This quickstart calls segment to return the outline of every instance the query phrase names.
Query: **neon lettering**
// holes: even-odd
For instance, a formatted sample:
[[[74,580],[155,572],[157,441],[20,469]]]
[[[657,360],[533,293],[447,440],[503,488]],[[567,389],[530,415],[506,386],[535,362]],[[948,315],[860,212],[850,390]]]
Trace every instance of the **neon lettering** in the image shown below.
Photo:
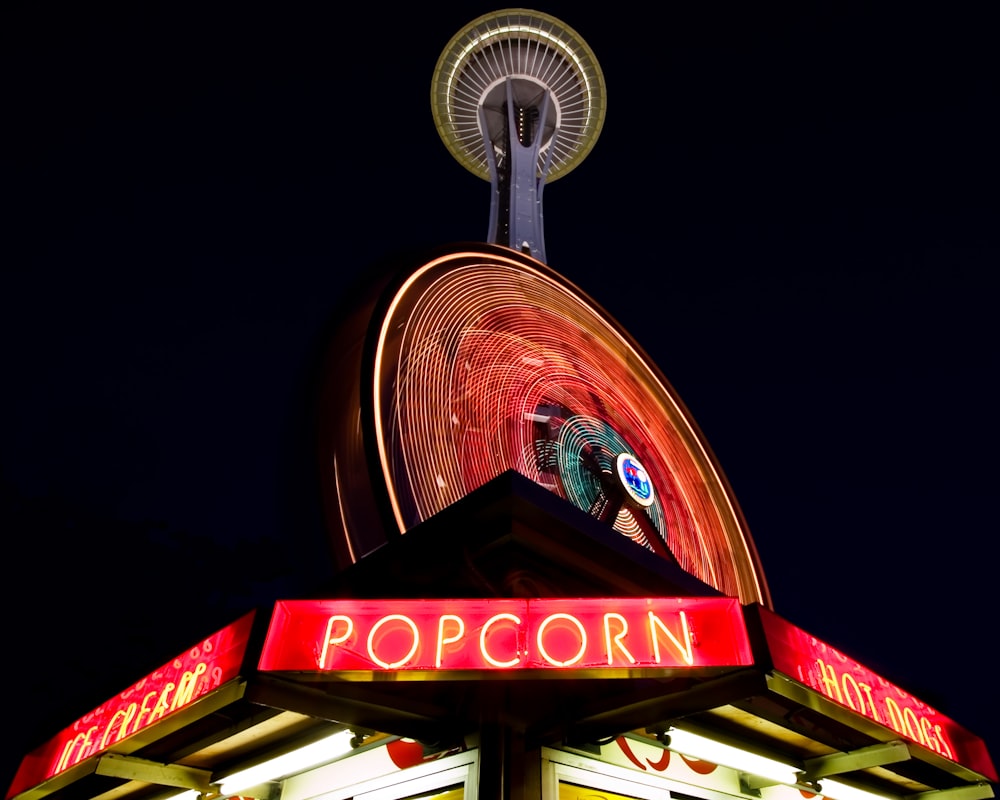
[[[845,672],[842,677],[842,691],[847,705],[855,711],[878,721],[878,714],[874,706],[870,705],[870,691],[871,687],[865,684],[859,684],[855,677],[849,673]]]
[[[811,680],[807,670],[805,680],[828,697],[881,724],[886,724],[898,733],[955,761],[955,752],[942,725],[933,721],[934,710],[927,709],[925,714],[918,710],[924,706],[915,700],[902,703],[887,693],[889,686],[878,692],[871,683],[859,679],[861,670],[838,672],[832,664],[818,658],[814,660],[816,669]]]
[[[188,705],[194,699],[197,681],[207,670],[207,666],[204,662],[200,662],[195,666],[194,670],[185,672],[182,676],[178,688],[178,692],[171,704],[171,712],[179,707]]]
[[[374,624],[369,634],[367,641],[368,654],[372,661],[385,669],[395,669],[404,665],[410,661],[416,651],[420,641],[419,632],[415,623],[407,616],[396,614],[392,614],[384,617]],[[405,623],[412,632],[412,644],[408,653],[400,659],[394,662],[387,662],[379,658],[374,651],[376,636],[378,632],[383,626],[392,621],[400,621]]]
[[[501,621],[507,621],[512,622],[516,625],[521,625],[521,619],[515,615],[508,613],[503,613],[492,616],[483,626],[480,635],[480,650],[484,660],[494,667],[501,668],[506,668],[513,667],[521,661],[521,657],[518,653],[512,658],[506,661],[502,661],[494,657],[487,651],[486,642],[489,630],[493,625]]]
[[[353,620],[349,617],[342,615],[333,615],[328,619],[319,665],[321,669],[325,667],[330,645],[338,645],[348,640],[353,632]],[[335,624],[339,622],[344,622],[346,626],[344,631],[341,635],[334,637],[332,632]]]
[[[139,709],[132,726],[132,734],[142,727],[144,718],[151,716],[152,712],[156,704],[150,705],[150,700],[158,695],[155,690],[146,694]]]
[[[913,740],[923,743],[925,743],[922,738],[923,729],[920,723],[911,707],[907,706],[903,710],[903,717],[905,721],[905,734]]]
[[[172,682],[168,682],[164,686],[154,711],[150,718],[151,723],[163,717],[167,712],[171,705],[170,697],[177,685]]]
[[[569,666],[578,662],[585,654],[587,643],[587,634],[582,624],[575,616],[565,613],[555,613],[545,618],[539,626],[536,641],[540,653],[546,662],[554,666],[561,667]],[[544,634],[550,624],[556,620],[565,620],[575,626],[579,635],[579,648],[576,654],[568,659],[561,661],[552,657],[547,651],[544,644]]]
[[[119,709],[113,716],[106,728],[101,740],[101,750],[109,745],[109,739],[111,739],[111,743],[118,742],[121,738],[122,732],[127,724],[128,715],[126,709]],[[111,738],[112,733],[117,731],[117,735],[113,738]]]
[[[42,745],[23,761],[10,789],[10,794],[19,794],[102,752],[153,724],[170,712],[194,702],[213,688],[236,677],[242,667],[254,617],[252,611],[180,655],[109,700]],[[206,677],[207,673],[213,675],[210,682]],[[183,690],[174,694],[177,685]]]
[[[420,670],[423,677],[435,670],[589,669],[685,669],[690,667],[743,666],[753,662],[737,597],[651,599],[639,598],[574,598],[447,600],[390,600],[375,604],[371,600],[280,601],[257,668],[263,671],[351,671]]]
[[[686,613],[682,611],[678,612],[682,628],[681,638],[677,637],[653,611],[648,612],[650,635],[656,662],[661,663],[662,661],[657,630],[662,631],[674,645],[686,664],[690,665],[694,663],[692,648]]]
[[[465,624],[462,618],[453,614],[444,614],[439,618],[435,664],[435,668],[441,668],[442,662],[443,649],[445,645],[458,643],[464,636],[465,630]],[[445,627],[446,623],[451,623],[455,626],[456,632],[453,636],[445,636]]]
[[[628,623],[620,613],[610,612],[604,615],[605,648],[607,655],[607,665],[612,666],[614,659],[614,650],[620,650],[630,664],[636,664],[636,659],[622,642],[628,634]],[[611,625],[612,619],[620,625],[620,629],[612,639]]]
[[[191,702],[198,696],[198,680],[207,670],[206,662],[200,662],[181,676],[184,692],[171,697],[175,684],[167,682],[160,691],[155,689],[147,692],[140,702],[132,702],[114,709],[104,725],[92,725],[66,741],[51,774],[56,774],[118,743],[162,717],[166,713]],[[95,736],[101,730],[100,738]]]
[[[934,743],[934,749],[949,759],[955,760],[955,756],[941,725],[935,724],[933,727],[934,734],[931,738]]]
[[[876,721],[882,723],[878,711],[878,710],[872,695],[872,687],[870,684],[859,682],[857,684],[863,692],[868,704],[863,706],[871,711],[870,717]]]
[[[839,702],[843,702],[841,691],[839,683],[836,679],[836,674],[832,665],[826,665],[822,659],[817,659],[817,665],[820,671],[823,693]]]

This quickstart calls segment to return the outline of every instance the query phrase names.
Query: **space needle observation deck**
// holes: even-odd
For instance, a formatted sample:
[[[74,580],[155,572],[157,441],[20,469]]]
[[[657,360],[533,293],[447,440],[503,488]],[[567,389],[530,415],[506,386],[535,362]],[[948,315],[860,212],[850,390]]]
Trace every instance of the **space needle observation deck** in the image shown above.
[[[452,155],[472,173],[490,182],[492,190],[488,242],[509,246],[545,262],[542,204],[543,185],[569,173],[588,155],[600,133],[605,115],[605,88],[603,75],[591,49],[576,32],[551,15],[524,9],[507,9],[484,15],[470,22],[450,40],[439,58],[432,78],[431,101],[436,128]]]

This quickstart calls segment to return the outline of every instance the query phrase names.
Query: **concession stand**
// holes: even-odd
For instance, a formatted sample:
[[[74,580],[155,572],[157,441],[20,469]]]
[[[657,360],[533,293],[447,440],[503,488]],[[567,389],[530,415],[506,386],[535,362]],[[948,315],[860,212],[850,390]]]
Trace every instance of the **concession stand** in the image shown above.
[[[457,505],[346,571],[337,591],[319,597],[282,600],[243,616],[132,685],[25,757],[7,800],[217,798],[406,800],[419,797],[554,800],[605,798],[732,800],[927,798],[974,800],[992,797],[996,771],[982,741],[934,709],[759,603],[746,605],[692,580],[534,483],[512,472],[487,483]],[[570,595],[486,596],[473,588],[513,580],[532,589],[568,584]],[[426,592],[428,570],[438,575],[439,592]]]
[[[513,8],[475,20],[448,43],[434,73],[432,104],[439,131],[454,156],[492,188],[491,239],[412,252],[367,275],[337,316],[322,379],[315,439],[332,560],[328,583],[253,609],[216,632],[192,631],[192,645],[26,755],[5,800],[141,800],[249,798],[256,800],[778,800],[986,800],[998,775],[983,741],[921,700],[776,613],[747,523],[723,473],[688,409],[636,340],[594,300],[544,263],[540,205],[542,183],[563,176],[590,150],[604,119],[604,82],[592,52],[572,29],[546,14]]]

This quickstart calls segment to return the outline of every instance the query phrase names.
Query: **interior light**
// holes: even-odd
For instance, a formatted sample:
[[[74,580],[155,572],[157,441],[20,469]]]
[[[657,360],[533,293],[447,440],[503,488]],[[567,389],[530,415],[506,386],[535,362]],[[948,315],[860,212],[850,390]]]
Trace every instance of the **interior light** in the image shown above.
[[[756,777],[765,779],[775,784],[795,785],[800,779],[802,770],[795,767],[688,731],[671,728],[667,736],[662,737],[668,749],[690,757],[728,767]],[[853,798],[842,798],[834,796],[834,800],[856,800]]]
[[[838,781],[824,778],[820,782],[820,794],[833,800],[893,800],[892,796],[873,792],[842,783]]]
[[[277,781],[294,774],[329,762],[352,751],[351,741],[354,734],[348,728],[305,746],[227,776],[218,781],[220,795],[225,796],[239,794],[242,790],[272,781]]]

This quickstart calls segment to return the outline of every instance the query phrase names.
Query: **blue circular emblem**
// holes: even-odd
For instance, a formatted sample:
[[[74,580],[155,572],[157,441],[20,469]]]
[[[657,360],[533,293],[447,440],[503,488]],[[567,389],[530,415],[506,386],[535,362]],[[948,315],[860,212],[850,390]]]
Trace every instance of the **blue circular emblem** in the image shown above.
[[[653,487],[648,475],[639,460],[629,453],[620,453],[617,459],[617,470],[618,476],[627,494],[636,503],[644,508],[653,505]]]

